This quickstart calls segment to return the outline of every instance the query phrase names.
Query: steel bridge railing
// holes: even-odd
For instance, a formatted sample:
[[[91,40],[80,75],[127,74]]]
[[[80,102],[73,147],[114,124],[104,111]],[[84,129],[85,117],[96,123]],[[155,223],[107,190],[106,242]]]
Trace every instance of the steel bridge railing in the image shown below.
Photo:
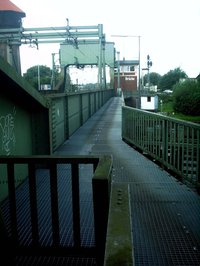
[[[193,123],[180,120],[158,114],[145,111],[129,107],[123,106],[122,109],[122,139],[149,155],[175,173],[184,180],[194,184],[198,189],[200,184],[200,125]]]
[[[7,176],[8,187],[9,215],[9,228],[7,228],[8,234],[14,244],[15,249],[14,254],[30,255],[51,256],[55,255],[60,256],[76,256],[96,257],[98,265],[102,265],[104,256],[109,206],[110,196],[111,177],[112,165],[112,156],[93,157],[80,156],[76,157],[50,156],[33,156],[29,157],[19,156],[0,156],[0,165]],[[93,166],[91,183],[92,189],[95,241],[95,246],[83,246],[81,243],[81,226],[80,215],[81,211],[80,200],[80,165],[86,165]],[[68,247],[61,245],[60,220],[59,204],[58,181],[58,169],[60,165],[70,165],[71,187],[68,192],[71,196],[72,205],[73,245]],[[36,182],[37,174],[37,169],[48,169],[48,173],[49,184],[46,189],[51,191],[49,193],[50,208],[51,232],[52,239],[49,245],[42,245],[40,237],[39,229],[38,198],[38,183]],[[20,208],[16,203],[16,188],[15,183],[16,177],[16,168],[22,166],[27,175],[28,180],[27,184],[28,188],[28,203],[30,215],[31,239],[28,245],[21,244],[20,237],[18,219]],[[23,228],[22,233],[27,230],[27,228]],[[70,210],[64,209],[65,212],[70,212]],[[65,167],[62,171],[66,171]]]

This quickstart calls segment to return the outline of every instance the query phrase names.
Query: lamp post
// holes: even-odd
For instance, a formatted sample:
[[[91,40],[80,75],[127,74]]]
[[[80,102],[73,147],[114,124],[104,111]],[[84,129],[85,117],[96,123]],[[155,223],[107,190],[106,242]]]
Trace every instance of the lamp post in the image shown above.
[[[138,69],[139,67],[138,74],[138,80],[139,78],[138,87],[138,99],[139,97],[138,106],[139,110],[141,107],[141,86],[140,75],[141,77],[140,68],[140,40],[141,36],[137,35],[111,35],[111,37],[117,37],[128,38],[126,37],[130,38],[128,37],[134,38],[138,38],[138,62],[139,60]]]

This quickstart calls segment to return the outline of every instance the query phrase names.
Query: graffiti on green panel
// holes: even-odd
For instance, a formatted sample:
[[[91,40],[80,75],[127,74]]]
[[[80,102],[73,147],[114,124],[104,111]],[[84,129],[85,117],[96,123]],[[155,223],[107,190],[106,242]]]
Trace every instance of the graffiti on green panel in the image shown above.
[[[15,121],[16,111],[15,106],[11,112],[4,115],[0,115],[0,140],[1,150],[0,154],[9,155],[10,155],[15,146],[16,141],[15,134]]]

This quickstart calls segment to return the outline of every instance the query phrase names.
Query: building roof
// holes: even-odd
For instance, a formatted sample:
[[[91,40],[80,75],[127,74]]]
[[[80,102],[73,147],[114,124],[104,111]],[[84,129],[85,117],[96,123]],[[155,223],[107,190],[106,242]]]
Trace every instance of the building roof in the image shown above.
[[[25,16],[25,12],[23,11],[9,0],[0,0],[0,11],[15,11],[13,12],[23,13]]]
[[[121,66],[128,66],[139,65],[139,60],[121,60],[119,61],[120,65]]]

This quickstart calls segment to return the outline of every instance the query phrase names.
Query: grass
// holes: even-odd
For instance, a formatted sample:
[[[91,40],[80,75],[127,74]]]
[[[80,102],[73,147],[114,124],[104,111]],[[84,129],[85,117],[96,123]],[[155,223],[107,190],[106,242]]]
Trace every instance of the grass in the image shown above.
[[[186,115],[179,113],[175,113],[173,109],[173,105],[172,101],[166,101],[168,102],[163,102],[162,107],[162,112],[169,116],[173,116],[175,118],[188,121],[196,123],[200,123],[200,116],[196,116]],[[159,103],[159,111],[161,111],[161,107]]]

